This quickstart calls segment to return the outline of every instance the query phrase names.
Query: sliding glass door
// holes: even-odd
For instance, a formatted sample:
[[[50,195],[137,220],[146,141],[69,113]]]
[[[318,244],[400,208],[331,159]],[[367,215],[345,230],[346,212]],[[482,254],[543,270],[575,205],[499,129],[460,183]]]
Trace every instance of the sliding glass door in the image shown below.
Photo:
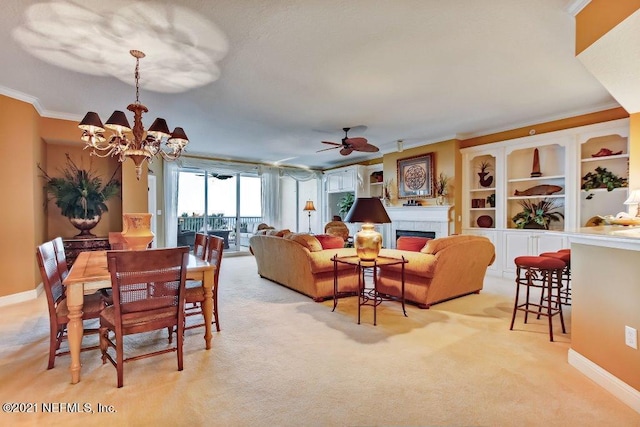
[[[228,173],[217,171],[211,171],[184,169],[178,172],[178,222],[181,232],[201,232],[222,237],[225,241],[225,250],[249,250],[240,246],[239,232],[246,232],[253,222],[262,222],[261,189],[261,180],[257,174],[247,173]]]

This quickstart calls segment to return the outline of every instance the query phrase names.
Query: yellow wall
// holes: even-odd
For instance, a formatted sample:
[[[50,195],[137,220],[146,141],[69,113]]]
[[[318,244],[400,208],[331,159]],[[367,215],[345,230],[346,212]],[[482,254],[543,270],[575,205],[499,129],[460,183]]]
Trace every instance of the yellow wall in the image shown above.
[[[640,189],[640,113],[636,113],[631,115],[630,116],[630,131],[629,140],[630,148],[629,152],[630,156],[629,161],[629,180],[628,184],[630,190]]]
[[[35,257],[35,248],[45,237],[45,218],[43,212],[44,195],[38,183],[37,162],[45,162],[44,147],[39,135],[39,116],[32,105],[0,95],[0,156],[5,160],[0,171],[0,182],[2,182],[2,198],[4,203],[0,225],[0,269],[2,276],[0,283],[0,296],[32,290],[40,283],[40,277]]]
[[[122,213],[144,213],[148,212],[148,195],[147,193],[148,169],[145,161],[142,167],[142,174],[139,181],[136,177],[135,165],[131,160],[127,160],[122,165],[123,172]]]
[[[46,143],[46,152],[47,164],[44,168],[50,176],[62,176],[61,169],[65,167],[66,161],[66,153],[70,154],[71,158],[80,168],[93,170],[106,183],[115,172],[118,180],[122,183],[122,172],[119,168],[120,163],[114,158],[110,157],[102,158],[95,156],[91,156],[89,150],[84,150],[84,144],[80,139],[81,132],[75,121],[46,118],[40,118],[40,135]],[[53,200],[48,203],[47,216],[47,228],[46,239],[51,239],[58,236],[65,237],[71,237],[76,235],[80,232],[72,226],[66,217],[62,216],[59,209]],[[110,231],[120,231],[122,227],[122,209],[121,196],[117,196],[106,203],[109,211],[104,214],[100,222],[91,232],[96,236],[107,237]],[[41,179],[39,183],[42,187],[45,182]]]
[[[589,4],[583,8],[581,12],[576,15],[576,56],[590,46],[601,37],[633,13],[640,8],[640,0],[591,0]]]
[[[398,183],[397,166],[397,161],[401,159],[413,157],[429,153],[434,153],[435,164],[434,173],[434,179],[438,177],[441,172],[451,178],[447,203],[455,206],[450,213],[450,216],[455,225],[452,231],[459,232],[461,229],[461,223],[458,219],[461,202],[461,156],[459,150],[461,142],[455,139],[436,143],[404,150],[401,152],[390,153],[383,156],[383,168],[385,180],[391,179],[391,201],[393,206],[400,206],[407,201],[404,199],[398,199],[397,187]],[[423,199],[423,205],[435,205],[435,198]]]
[[[640,330],[640,312],[637,305],[640,300],[640,289],[637,278],[640,277],[640,252],[578,244],[572,244],[572,315],[571,348],[637,390],[640,390],[640,352],[625,345],[624,327],[627,325]]]

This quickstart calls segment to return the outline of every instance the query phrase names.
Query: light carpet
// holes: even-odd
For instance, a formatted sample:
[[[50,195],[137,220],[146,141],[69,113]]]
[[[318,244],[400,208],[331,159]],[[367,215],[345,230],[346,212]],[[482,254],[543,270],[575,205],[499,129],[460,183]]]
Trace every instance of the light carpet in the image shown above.
[[[513,282],[487,277],[483,292],[433,306],[429,311],[408,305],[408,317],[403,317],[399,302],[386,302],[378,308],[378,326],[372,326],[372,307],[364,307],[362,324],[358,326],[356,297],[342,299],[334,313],[331,301],[319,303],[258,276],[253,256],[224,258],[221,271],[219,303],[222,332],[214,333],[212,350],[204,351],[203,328],[187,331],[185,341],[185,370],[178,373],[175,352],[125,364],[123,389],[116,389],[116,371],[110,364],[102,365],[98,351],[82,352],[82,382],[70,385],[69,356],[57,357],[55,369],[46,370],[49,326],[44,294],[35,300],[0,308],[0,402],[35,403],[38,413],[0,414],[0,425],[125,425],[306,426],[399,425],[446,426],[640,426],[640,415],[566,363],[571,335],[556,330],[557,342],[549,342],[544,318],[524,325],[520,313],[514,331],[509,331],[514,288]],[[88,403],[93,413],[42,413],[44,403]],[[128,341],[127,349],[166,345],[165,331]],[[98,404],[112,406],[115,412],[98,413]],[[566,310],[567,324],[570,333],[570,310]]]

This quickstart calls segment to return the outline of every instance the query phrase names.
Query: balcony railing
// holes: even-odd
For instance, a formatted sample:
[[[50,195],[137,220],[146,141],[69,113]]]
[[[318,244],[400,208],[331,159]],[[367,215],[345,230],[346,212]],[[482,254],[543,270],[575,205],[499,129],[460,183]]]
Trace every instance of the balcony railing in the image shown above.
[[[236,231],[236,217],[220,216],[209,216],[207,219],[207,230],[227,230]],[[202,216],[189,216],[185,217],[178,217],[178,222],[179,228],[183,231],[192,231],[199,232],[204,231],[205,218]],[[240,217],[240,232],[247,232],[248,229],[252,229],[252,224],[264,222],[262,217]]]

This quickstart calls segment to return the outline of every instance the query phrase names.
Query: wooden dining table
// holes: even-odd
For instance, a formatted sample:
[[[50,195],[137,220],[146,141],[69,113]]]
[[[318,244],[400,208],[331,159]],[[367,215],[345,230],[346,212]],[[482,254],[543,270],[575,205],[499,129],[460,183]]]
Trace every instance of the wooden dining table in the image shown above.
[[[81,369],[80,356],[83,334],[82,312],[84,296],[103,288],[111,288],[111,281],[107,263],[107,251],[87,251],[80,253],[63,282],[66,287],[66,291],[69,321],[67,326],[68,340],[71,362],[70,368],[71,376],[71,382],[74,384],[79,382]],[[202,307],[205,329],[204,341],[207,350],[211,348],[211,327],[213,308],[213,292],[214,278],[216,266],[197,257],[190,253],[186,275],[188,279],[202,282],[205,296]]]

